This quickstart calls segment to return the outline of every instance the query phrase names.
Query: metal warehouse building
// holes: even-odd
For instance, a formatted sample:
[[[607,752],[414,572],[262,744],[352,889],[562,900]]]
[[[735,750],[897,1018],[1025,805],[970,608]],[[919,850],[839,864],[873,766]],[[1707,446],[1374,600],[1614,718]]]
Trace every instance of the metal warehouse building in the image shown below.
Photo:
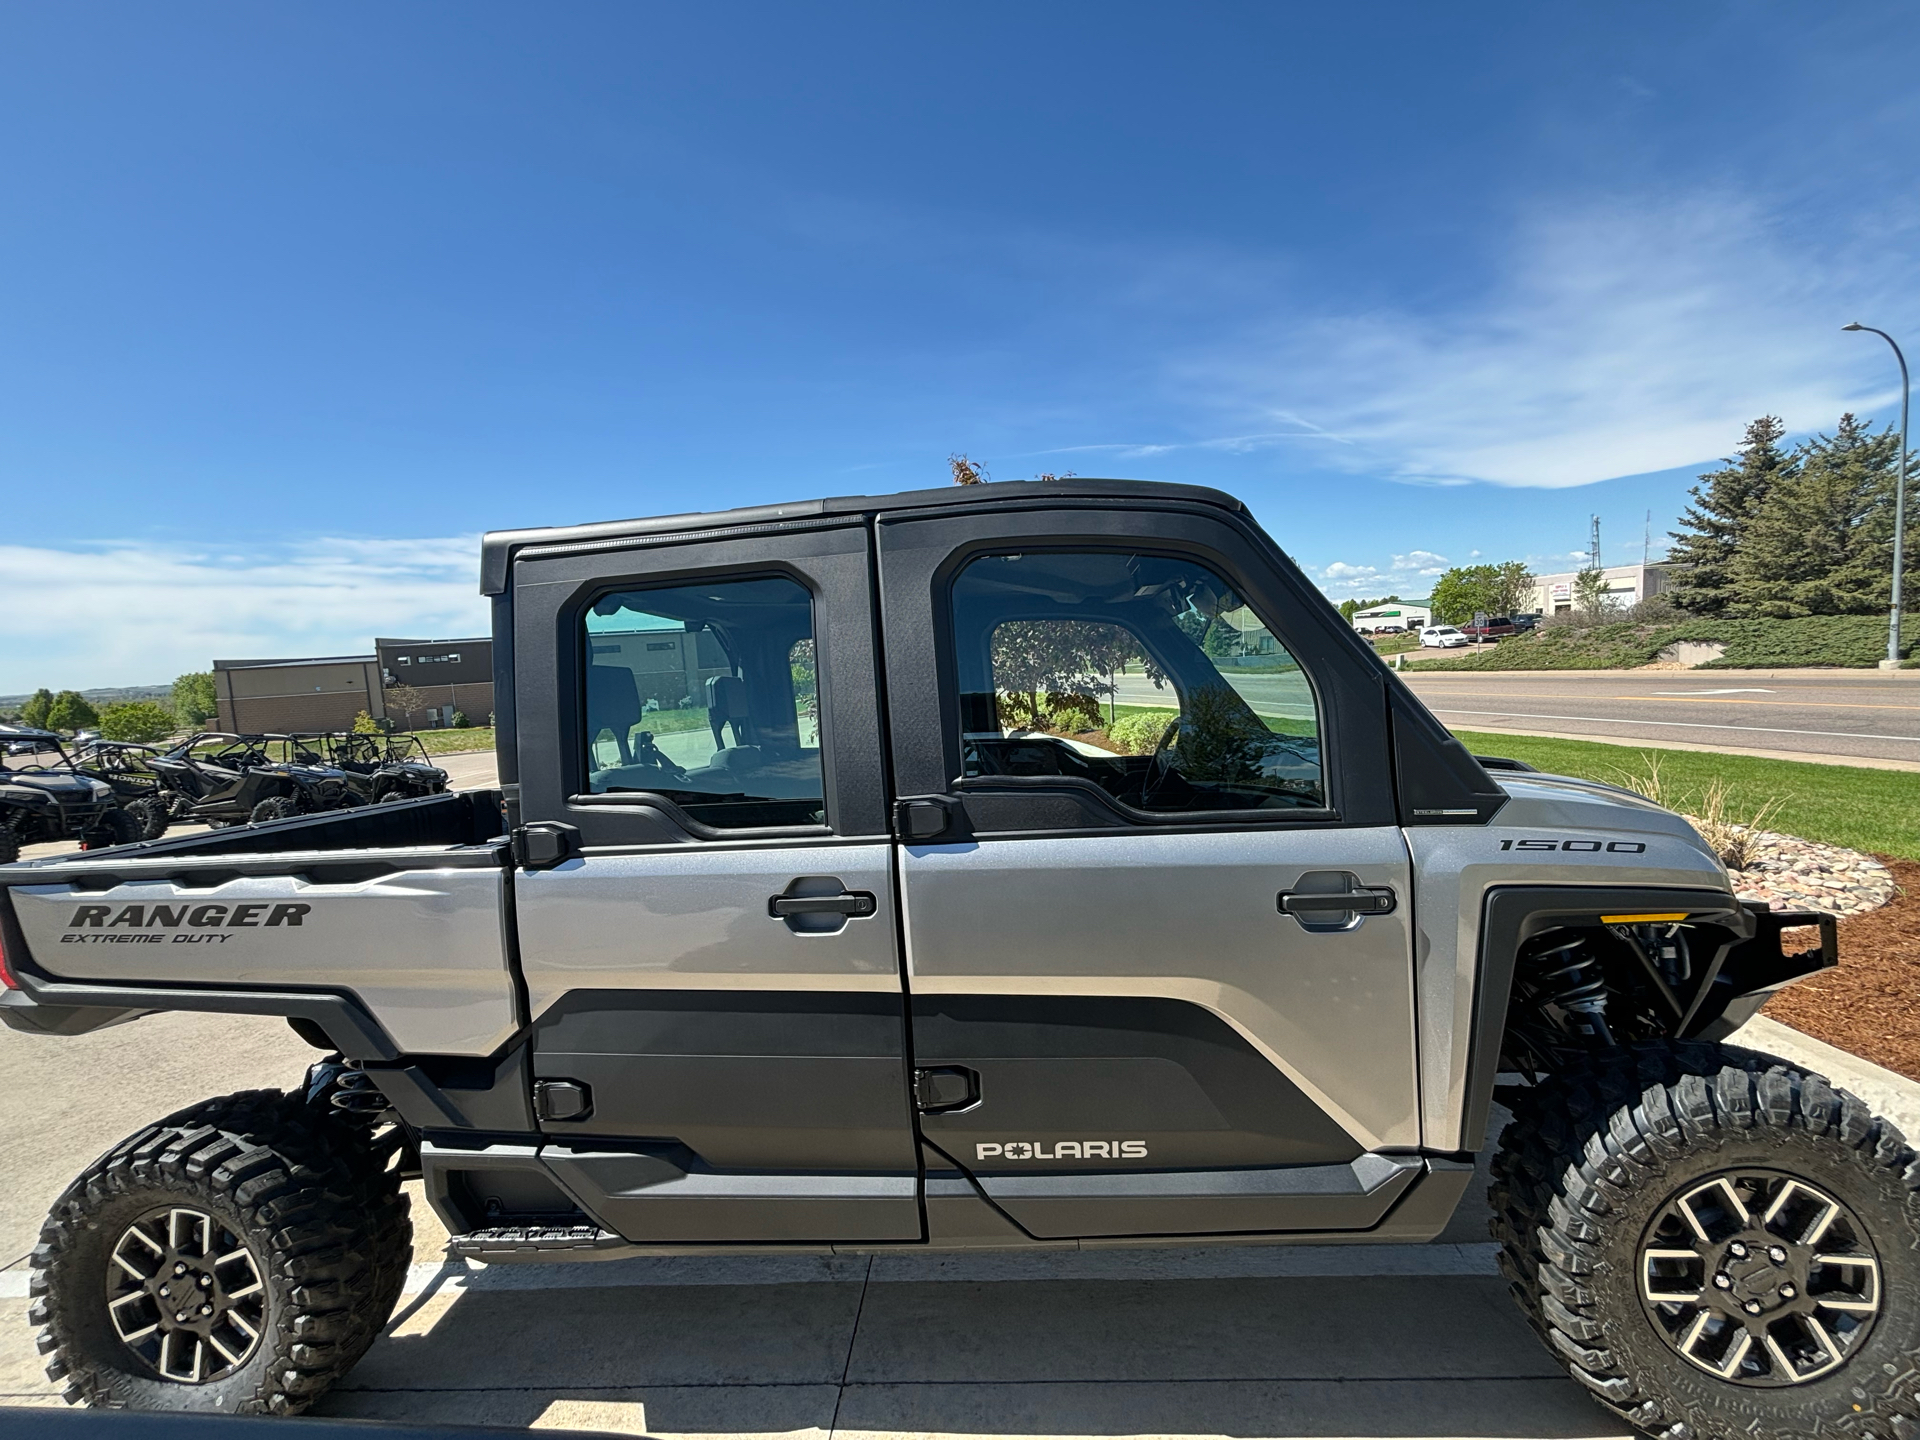
[[[307,658],[214,660],[213,665],[219,729],[240,733],[300,732],[348,729],[361,711],[376,719],[391,718],[395,729],[428,729],[449,727],[458,713],[477,726],[489,723],[493,708],[493,681],[490,637],[445,640],[377,639],[374,654]],[[419,694],[418,708],[403,716],[389,702],[387,687],[404,685]]]
[[[456,714],[464,714],[472,725],[488,724],[494,707],[491,639],[487,637],[425,640],[377,638],[375,644],[381,685],[406,685],[424,696],[425,711],[408,716],[393,715],[397,727],[418,729],[441,728],[451,725]]]
[[[220,730],[250,733],[347,729],[363,709],[376,718],[385,714],[377,657],[370,655],[282,659],[215,660],[212,664]]]

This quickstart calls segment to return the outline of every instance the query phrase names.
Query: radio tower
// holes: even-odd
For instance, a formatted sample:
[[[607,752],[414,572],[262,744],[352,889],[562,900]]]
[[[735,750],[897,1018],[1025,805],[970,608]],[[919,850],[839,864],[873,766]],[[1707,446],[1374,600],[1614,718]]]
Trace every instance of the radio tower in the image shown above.
[[[1601,569],[1601,523],[1598,514],[1590,515],[1589,569],[1597,571]]]

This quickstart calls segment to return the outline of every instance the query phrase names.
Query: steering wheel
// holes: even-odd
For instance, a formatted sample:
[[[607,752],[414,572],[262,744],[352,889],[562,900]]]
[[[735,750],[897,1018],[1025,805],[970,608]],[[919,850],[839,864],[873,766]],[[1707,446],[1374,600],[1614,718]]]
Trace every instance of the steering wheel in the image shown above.
[[[1180,722],[1178,718],[1168,723],[1151,755],[1145,779],[1142,786],[1142,806],[1147,808],[1173,772],[1173,761],[1170,753],[1172,744],[1180,729]]]

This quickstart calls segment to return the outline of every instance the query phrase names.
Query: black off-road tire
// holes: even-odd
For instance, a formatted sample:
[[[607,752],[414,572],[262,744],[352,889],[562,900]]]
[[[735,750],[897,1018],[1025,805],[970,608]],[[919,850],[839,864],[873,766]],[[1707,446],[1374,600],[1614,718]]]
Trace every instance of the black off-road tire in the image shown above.
[[[376,804],[382,804],[399,803],[416,797],[403,790],[396,789],[389,791],[380,797]]]
[[[16,832],[9,826],[0,823],[0,865],[11,864],[20,859],[21,843]]]
[[[128,802],[124,807],[126,812],[134,817],[141,828],[141,838],[148,840],[162,838],[171,823],[170,807],[164,798],[152,796],[143,796]]]
[[[400,1293],[411,1248],[411,1228],[396,1172],[368,1147],[354,1123],[308,1106],[302,1099],[269,1090],[239,1093],[190,1107],[127,1138],[90,1166],[54,1203],[34,1253],[30,1313],[49,1374],[72,1404],[151,1410],[244,1414],[293,1414],[307,1407],[355,1364],[384,1326]],[[228,1372],[198,1383],[165,1378],[123,1338],[108,1311],[109,1285],[115,1282],[114,1256],[131,1228],[176,1210],[207,1217],[231,1243],[243,1244],[263,1285],[263,1305],[253,1316],[259,1339]]]
[[[81,841],[81,849],[94,850],[124,844],[135,843],[143,838],[141,821],[125,809],[117,806],[104,812],[98,825],[86,832]]]
[[[1920,1163],[1898,1130],[1824,1078],[1773,1057],[1720,1045],[1678,1042],[1599,1052],[1533,1089],[1518,1103],[1492,1164],[1493,1236],[1502,1244],[1501,1267],[1526,1318],[1575,1379],[1628,1423],[1670,1440],[1770,1440],[1815,1436],[1908,1440],[1920,1435]],[[1644,1252],[1677,1198],[1741,1173],[1793,1180],[1846,1207],[1878,1261],[1872,1327],[1858,1332],[1838,1366],[1794,1383],[1773,1383],[1745,1371],[1725,1380],[1681,1356],[1642,1297]],[[1683,1272],[1699,1275],[1700,1295],[1722,1282],[1710,1263]],[[1793,1374],[1762,1353],[1754,1363],[1783,1378]],[[1733,1322],[1712,1322],[1732,1336],[1722,1358],[1734,1357]],[[1804,1303],[1817,1287],[1803,1278]]]
[[[256,823],[290,818],[300,813],[298,802],[291,796],[275,796],[260,800],[252,809],[249,818],[251,822]]]

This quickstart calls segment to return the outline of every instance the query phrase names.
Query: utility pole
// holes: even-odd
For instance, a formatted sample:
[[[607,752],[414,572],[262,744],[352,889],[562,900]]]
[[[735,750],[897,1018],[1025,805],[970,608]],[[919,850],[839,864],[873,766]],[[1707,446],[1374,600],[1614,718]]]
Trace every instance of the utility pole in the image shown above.
[[[1593,514],[1590,518],[1589,569],[1597,571],[1602,569],[1601,532],[1600,516]]]
[[[1865,327],[1857,321],[1843,327],[1843,331],[1867,331],[1881,336],[1894,351],[1902,377],[1903,389],[1895,504],[1893,543],[1893,567],[1889,627],[1888,657],[1881,668],[1897,669],[1901,662],[1900,656],[1903,591],[1905,509],[1910,383],[1908,368],[1901,349],[1889,334],[1873,327]]]

